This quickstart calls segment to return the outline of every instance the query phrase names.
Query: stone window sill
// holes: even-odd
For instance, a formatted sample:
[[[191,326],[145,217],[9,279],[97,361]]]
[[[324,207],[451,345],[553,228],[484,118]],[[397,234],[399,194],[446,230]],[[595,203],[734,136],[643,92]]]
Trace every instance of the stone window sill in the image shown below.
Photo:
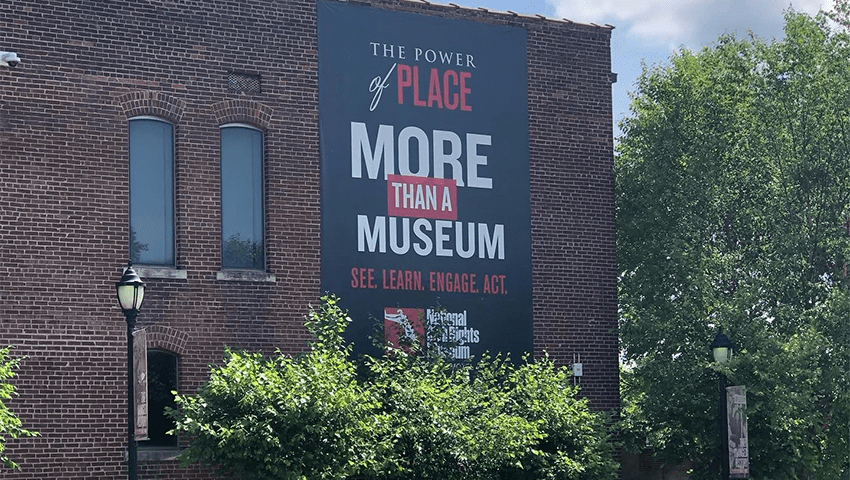
[[[181,451],[179,447],[150,447],[139,445],[137,448],[137,460],[141,462],[174,461]]]
[[[276,279],[274,275],[266,272],[255,270],[229,269],[225,269],[217,272],[217,280],[222,281],[256,282],[263,283],[275,283]]]
[[[187,280],[187,272],[186,270],[170,267],[148,266],[134,266],[134,269],[142,279],[147,278],[182,280]]]

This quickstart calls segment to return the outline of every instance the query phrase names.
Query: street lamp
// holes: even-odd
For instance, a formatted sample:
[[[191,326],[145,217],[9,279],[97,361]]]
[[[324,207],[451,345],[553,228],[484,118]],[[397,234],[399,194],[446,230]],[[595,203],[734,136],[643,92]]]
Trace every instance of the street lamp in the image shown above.
[[[727,425],[727,395],[726,386],[727,380],[725,375],[721,371],[719,382],[720,389],[719,414],[720,452],[721,474],[721,480],[729,480],[729,451]],[[726,363],[731,359],[733,351],[733,345],[726,335],[722,331],[721,327],[710,346],[715,361],[718,365],[722,365]]]
[[[134,411],[133,344],[133,333],[136,318],[138,314],[144,297],[145,285],[132,267],[133,263],[129,262],[121,278],[116,284],[116,288],[119,304],[126,318],[127,324],[127,357],[128,361],[127,376],[128,411],[127,415],[128,429],[128,480],[137,480],[137,447],[135,439]]]
[[[711,345],[712,352],[715,360],[718,364],[723,364],[727,362],[731,359],[733,351],[733,346],[731,342],[722,332],[722,328],[721,326]]]

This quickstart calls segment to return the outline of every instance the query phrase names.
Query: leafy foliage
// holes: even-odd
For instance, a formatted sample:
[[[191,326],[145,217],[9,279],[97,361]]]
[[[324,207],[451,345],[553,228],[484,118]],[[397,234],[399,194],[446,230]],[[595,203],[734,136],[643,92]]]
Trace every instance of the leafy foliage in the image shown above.
[[[850,1],[846,0],[835,0],[834,3],[833,9],[827,12],[824,12],[827,17],[847,29],[850,29]]]
[[[15,377],[14,371],[20,362],[20,358],[10,358],[10,347],[0,348],[0,460],[7,468],[18,468],[18,465],[6,455],[4,454],[6,438],[7,435],[13,439],[26,436],[34,436],[38,433],[22,428],[22,421],[5,405],[4,400],[10,400],[15,394],[15,387],[7,381]]]
[[[508,389],[509,404],[506,411],[537,424],[539,439],[530,450],[526,451],[516,469],[509,469],[510,476],[503,473],[497,478],[525,479],[529,480],[546,479],[595,479],[616,478],[616,468],[610,459],[613,454],[613,449],[608,437],[599,434],[606,431],[606,420],[603,415],[591,413],[586,399],[576,399],[578,388],[570,386],[571,373],[562,368],[557,368],[547,357],[533,363],[526,363],[516,368],[508,368],[506,385]]]
[[[194,439],[182,455],[185,462],[201,461],[218,466],[223,473],[245,479],[342,479],[387,480],[416,478],[424,480],[529,479],[555,479],[574,480],[616,478],[616,467],[603,416],[591,412],[569,384],[569,376],[546,359],[516,367],[504,359],[483,359],[478,366],[452,364],[436,350],[398,349],[381,358],[351,359],[350,348],[342,338],[348,320],[335,297],[323,297],[321,307],[309,313],[306,324],[314,337],[308,352],[293,358],[278,354],[274,359],[255,353],[228,352],[224,366],[213,368],[209,381],[196,396],[177,396],[176,432],[188,434]]]
[[[316,338],[313,348],[296,358],[279,355],[275,358],[265,358],[259,353],[227,351],[224,366],[213,368],[209,381],[196,396],[182,395],[176,397],[178,411],[172,411],[176,431],[193,436],[193,442],[180,456],[185,462],[203,461],[220,467],[223,474],[234,474],[243,480],[276,479],[288,480],[344,478],[370,466],[381,458],[380,442],[374,435],[384,430],[381,417],[373,414],[377,406],[376,400],[356,382],[354,366],[347,360],[348,350],[342,346],[338,336],[343,323],[330,321],[339,319],[335,300],[329,299],[318,312],[311,312],[307,324]]]
[[[515,456],[517,447],[525,444],[528,435],[533,435],[531,427],[520,419],[509,415],[493,418],[501,412],[497,404],[484,402],[484,396],[475,391],[466,377],[468,369],[453,369],[451,364],[439,359],[432,362],[424,362],[403,351],[396,351],[392,360],[370,359],[369,364],[371,387],[382,400],[381,411],[390,421],[389,434],[393,437],[392,468],[374,474],[375,478],[404,478],[441,479],[486,478],[486,472]]]
[[[789,11],[786,15],[786,38],[769,44],[755,38],[743,40],[724,36],[713,46],[695,53],[685,50],[671,57],[669,65],[644,69],[632,102],[633,116],[625,121],[615,166],[617,201],[620,321],[621,340],[628,366],[622,377],[624,439],[636,447],[650,445],[665,461],[689,460],[695,464],[695,479],[716,476],[717,429],[717,373],[707,346],[720,325],[736,345],[736,356],[724,371],[732,384],[747,385],[751,477],[756,479],[837,478],[848,468],[850,409],[850,339],[848,266],[850,255],[850,35],[829,30],[824,20]]]

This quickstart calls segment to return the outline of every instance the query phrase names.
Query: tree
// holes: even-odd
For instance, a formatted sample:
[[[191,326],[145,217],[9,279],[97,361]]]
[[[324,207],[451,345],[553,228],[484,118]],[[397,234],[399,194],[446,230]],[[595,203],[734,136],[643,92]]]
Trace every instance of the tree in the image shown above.
[[[7,435],[13,439],[21,437],[38,435],[37,433],[23,428],[21,420],[10,410],[4,402],[4,400],[10,400],[15,394],[15,387],[7,381],[15,377],[14,369],[18,366],[20,359],[16,358],[14,359],[9,357],[10,347],[0,348],[0,460],[6,467],[13,468],[18,468],[17,464],[4,454],[6,437]]]
[[[847,277],[850,260],[850,69],[850,35],[829,30],[823,17],[814,18],[791,11],[786,13],[785,40],[769,43],[753,38],[721,37],[715,45],[697,52],[683,50],[670,58],[670,64],[644,69],[633,96],[632,116],[624,121],[615,166],[618,233],[620,332],[627,367],[623,373],[624,439],[637,447],[649,443],[661,458],[673,462],[689,459],[695,466],[695,479],[716,477],[718,444],[717,423],[717,368],[712,365],[708,345],[720,325],[737,346],[735,358],[724,371],[732,384],[747,385],[751,476],[756,479],[838,478],[848,466],[850,411],[850,284]]]
[[[847,29],[850,29],[850,1],[846,0],[835,0],[833,10],[823,13],[830,19]]]

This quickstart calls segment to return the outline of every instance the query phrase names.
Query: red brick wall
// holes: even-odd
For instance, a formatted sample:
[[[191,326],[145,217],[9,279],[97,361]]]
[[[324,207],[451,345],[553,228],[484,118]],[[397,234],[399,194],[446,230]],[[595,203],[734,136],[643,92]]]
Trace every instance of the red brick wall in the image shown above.
[[[127,118],[153,114],[174,122],[176,129],[176,205],[177,267],[186,271],[186,279],[145,278],[149,288],[138,326],[149,327],[158,346],[178,352],[181,390],[192,391],[203,383],[209,364],[221,361],[224,345],[265,350],[301,351],[307,336],[301,321],[307,305],[318,301],[320,220],[315,2],[311,1],[66,1],[6,0],[1,7],[0,49],[17,51],[23,62],[17,69],[0,68],[0,345],[15,345],[15,355],[25,356],[15,383],[20,395],[9,404],[40,437],[8,441],[8,453],[23,467],[19,472],[3,471],[3,479],[126,479],[123,457],[126,438],[126,325],[114,297],[114,285],[128,256]],[[598,409],[618,407],[611,108],[609,28],[404,1],[377,1],[374,6],[520,26],[528,30],[529,110],[535,355],[547,350],[559,363],[570,363],[578,353],[584,365],[583,392]],[[218,281],[220,249],[219,125],[236,121],[265,129],[267,261],[276,283]],[[193,469],[178,469],[173,462],[141,462],[140,479],[209,478]],[[261,76],[262,94],[240,94],[227,90],[227,74],[233,69]]]

